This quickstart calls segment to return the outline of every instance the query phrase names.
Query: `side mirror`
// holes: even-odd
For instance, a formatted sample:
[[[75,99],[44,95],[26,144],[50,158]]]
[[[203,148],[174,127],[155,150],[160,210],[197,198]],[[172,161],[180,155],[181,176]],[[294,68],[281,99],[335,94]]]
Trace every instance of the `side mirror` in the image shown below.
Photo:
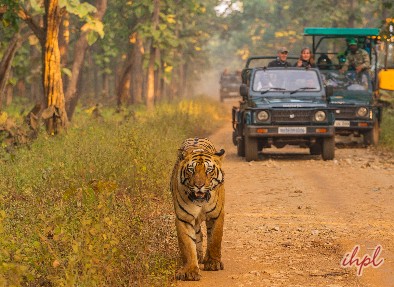
[[[240,94],[244,100],[245,99],[248,97],[249,91],[248,86],[245,84],[241,84],[240,87]]]
[[[329,98],[332,96],[333,96],[333,86],[327,86],[325,87],[326,97]]]

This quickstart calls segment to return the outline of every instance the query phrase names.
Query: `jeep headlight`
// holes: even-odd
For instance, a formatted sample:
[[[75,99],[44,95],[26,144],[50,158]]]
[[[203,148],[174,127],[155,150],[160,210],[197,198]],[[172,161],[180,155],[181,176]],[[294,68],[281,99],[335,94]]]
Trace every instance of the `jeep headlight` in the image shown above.
[[[317,111],[314,116],[315,121],[320,122],[321,122],[325,121],[327,117],[325,112],[323,111]]]
[[[259,111],[258,113],[257,111],[256,117],[257,121],[261,122],[265,122],[266,121],[269,119],[269,113],[266,111]]]
[[[357,112],[357,116],[362,117],[366,117],[368,114],[368,109],[365,107],[361,107],[359,108],[358,108]]]

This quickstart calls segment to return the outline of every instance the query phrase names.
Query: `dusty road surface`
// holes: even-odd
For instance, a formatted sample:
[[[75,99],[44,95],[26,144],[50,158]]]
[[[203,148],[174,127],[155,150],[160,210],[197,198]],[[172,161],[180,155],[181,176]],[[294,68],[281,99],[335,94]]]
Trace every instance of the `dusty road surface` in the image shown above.
[[[198,282],[178,282],[176,286],[213,286],[217,287],[258,286],[274,287],[278,286],[295,287],[314,286],[337,287],[394,287],[394,155],[369,148],[358,146],[337,147],[335,161],[324,161],[318,156],[309,155],[308,150],[295,148],[265,151],[262,160],[248,163],[236,155],[236,149],[231,140],[231,119],[227,125],[210,137],[216,147],[226,149],[226,156],[224,164],[226,192],[225,215],[225,224],[222,253],[225,270],[216,272],[202,272],[202,279]],[[356,263],[363,264],[361,269]]]

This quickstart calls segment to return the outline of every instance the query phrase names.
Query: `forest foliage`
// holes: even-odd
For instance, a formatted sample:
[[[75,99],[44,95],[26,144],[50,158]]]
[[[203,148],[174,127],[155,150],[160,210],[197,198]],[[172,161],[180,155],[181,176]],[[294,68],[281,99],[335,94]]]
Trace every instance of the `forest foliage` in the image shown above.
[[[193,83],[202,78],[207,69],[221,70],[225,66],[240,68],[246,57],[256,54],[271,53],[279,46],[287,46],[294,55],[307,43],[302,34],[305,26],[338,27],[380,27],[386,18],[393,14],[394,8],[391,1],[382,0],[352,1],[324,0],[315,1],[271,0],[260,1],[210,0],[205,1],[189,0],[142,0],[136,1],[116,0],[112,1],[102,0],[93,1],[63,0],[58,2],[62,17],[60,23],[58,39],[61,56],[62,81],[68,117],[72,117],[72,112],[79,100],[91,104],[102,103],[121,106],[133,104],[142,104],[193,95]],[[32,105],[45,100],[42,85],[42,48],[39,44],[45,17],[44,3],[58,0],[42,0],[28,1],[0,0],[1,30],[0,57],[4,56],[13,38],[18,34],[20,45],[15,52],[6,89],[2,90],[0,103],[9,104],[13,97],[27,97]],[[88,45],[80,46],[85,38]]]

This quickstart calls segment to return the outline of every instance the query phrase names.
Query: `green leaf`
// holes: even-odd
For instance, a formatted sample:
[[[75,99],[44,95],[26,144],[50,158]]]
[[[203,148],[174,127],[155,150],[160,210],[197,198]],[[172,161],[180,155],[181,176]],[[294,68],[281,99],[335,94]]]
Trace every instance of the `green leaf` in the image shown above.
[[[90,31],[89,33],[88,31],[87,38],[89,46],[93,45],[97,40],[98,38],[98,34],[96,32],[92,31]]]
[[[143,11],[141,7],[137,7],[134,12],[137,18],[141,18],[143,14]]]
[[[12,85],[13,86],[15,86],[17,82],[17,79],[13,77],[8,79],[8,83]]]
[[[103,38],[105,33],[104,30],[104,26],[102,22],[98,20],[94,19],[92,19],[86,23],[81,29],[83,31],[93,31],[97,33],[101,37],[99,38]]]
[[[72,74],[71,70],[65,67],[63,67],[61,71],[62,71],[62,73],[66,75],[70,78],[71,78]]]
[[[61,7],[65,7],[68,12],[77,16],[82,19],[87,17],[91,14],[96,12],[97,10],[94,6],[86,2],[82,3],[79,2],[79,0],[59,0],[59,6]]]
[[[37,0],[31,0],[30,3],[33,10],[41,14],[44,13],[44,9]]]
[[[159,26],[159,30],[163,31],[167,29],[168,26],[165,24],[159,24],[158,28]]]

